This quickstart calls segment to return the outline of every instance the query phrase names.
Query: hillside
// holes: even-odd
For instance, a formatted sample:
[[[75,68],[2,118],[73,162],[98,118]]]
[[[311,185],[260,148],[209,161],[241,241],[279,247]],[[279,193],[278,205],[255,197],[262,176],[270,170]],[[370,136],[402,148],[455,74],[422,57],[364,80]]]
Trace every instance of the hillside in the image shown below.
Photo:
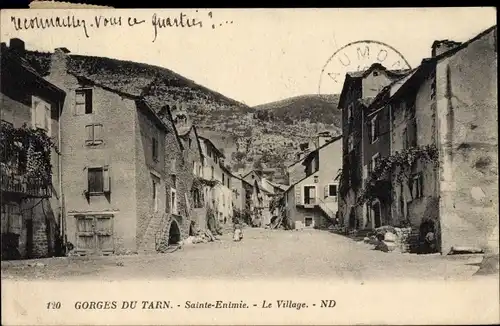
[[[337,109],[339,98],[339,94],[329,95],[312,94],[306,95],[298,96],[278,101],[260,105],[254,107],[258,112],[256,114],[259,119],[264,120],[277,120],[282,121],[288,124],[293,124],[293,121],[308,121],[312,123],[320,122],[326,124],[340,126],[341,112]]]
[[[269,167],[282,167],[294,160],[299,143],[308,141],[319,131],[329,130],[335,134],[339,133],[340,113],[335,112],[339,96],[306,95],[257,106],[253,108],[209,89],[169,69],[146,64],[109,58],[77,55],[70,54],[68,58],[67,70],[84,81],[89,80],[100,86],[126,93],[144,97],[152,108],[159,111],[163,105],[170,105],[174,114],[182,111],[188,114],[191,121],[197,125],[200,134],[211,139],[231,160],[234,168],[250,169],[254,164],[264,163]],[[52,54],[27,50],[26,59],[43,77],[49,74]]]

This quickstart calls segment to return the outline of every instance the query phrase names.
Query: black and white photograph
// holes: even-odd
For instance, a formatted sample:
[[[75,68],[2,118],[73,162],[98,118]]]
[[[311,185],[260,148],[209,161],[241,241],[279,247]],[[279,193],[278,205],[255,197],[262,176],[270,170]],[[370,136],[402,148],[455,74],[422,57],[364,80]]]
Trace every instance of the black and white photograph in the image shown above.
[[[290,324],[499,324],[499,263],[497,44],[496,7],[445,8],[159,9],[15,9],[1,11],[1,130],[0,135],[2,324],[9,325]]]

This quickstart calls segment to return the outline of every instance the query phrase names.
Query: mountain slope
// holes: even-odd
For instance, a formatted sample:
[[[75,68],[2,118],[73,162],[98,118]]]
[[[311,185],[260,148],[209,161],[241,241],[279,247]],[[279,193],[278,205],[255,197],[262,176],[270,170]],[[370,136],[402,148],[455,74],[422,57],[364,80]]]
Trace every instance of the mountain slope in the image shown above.
[[[216,146],[222,149],[228,159],[232,159],[233,167],[250,169],[254,163],[265,163],[270,167],[282,167],[294,160],[299,143],[308,141],[319,131],[328,130],[337,135],[340,129],[340,114],[337,110],[338,96],[312,95],[300,96],[251,108],[246,105],[207,88],[166,68],[135,62],[99,57],[76,55],[69,54],[67,68],[69,72],[85,80],[90,80],[99,85],[131,94],[143,96],[153,109],[160,110],[162,106],[169,105],[174,115],[179,112],[187,113],[191,121],[197,125],[200,134],[211,139]],[[43,77],[49,74],[52,53],[45,53],[27,50],[26,59]]]
[[[257,118],[264,120],[268,118],[272,120],[281,120],[288,124],[293,124],[293,121],[303,121],[307,120],[312,123],[323,123],[328,125],[332,125],[340,126],[341,112],[337,109],[339,98],[339,94],[329,95],[312,94],[293,97],[286,99],[256,106],[253,108],[260,111],[256,113]]]

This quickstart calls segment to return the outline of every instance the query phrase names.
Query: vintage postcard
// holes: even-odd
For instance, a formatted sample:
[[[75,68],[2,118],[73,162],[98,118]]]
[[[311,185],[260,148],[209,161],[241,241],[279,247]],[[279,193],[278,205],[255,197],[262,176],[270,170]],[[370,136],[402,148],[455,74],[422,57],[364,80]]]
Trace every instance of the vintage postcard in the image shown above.
[[[1,215],[2,325],[208,325],[499,324],[499,274],[497,34],[496,8],[274,9],[63,9],[2,10],[1,15]]]

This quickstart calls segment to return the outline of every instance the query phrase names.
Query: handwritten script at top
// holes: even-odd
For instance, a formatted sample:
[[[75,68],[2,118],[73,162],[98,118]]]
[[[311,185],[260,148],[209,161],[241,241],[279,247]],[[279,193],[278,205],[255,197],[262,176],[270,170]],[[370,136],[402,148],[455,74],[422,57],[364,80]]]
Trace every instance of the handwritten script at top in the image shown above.
[[[87,19],[79,18],[74,15],[64,16],[38,17],[31,18],[11,16],[11,21],[16,31],[23,30],[39,30],[63,28],[68,29],[82,29],[86,37],[90,38],[90,32],[92,29],[96,30],[120,27],[126,27],[130,28],[146,24],[150,24],[153,29],[153,38],[152,42],[155,42],[158,36],[158,30],[165,28],[203,28],[206,26],[214,30],[227,24],[233,24],[233,21],[226,21],[215,23],[212,12],[208,12],[207,16],[203,18],[196,9],[196,17],[190,16],[184,12],[174,15],[160,17],[154,12],[149,23],[145,20],[129,16],[114,16],[98,15],[88,20]]]

